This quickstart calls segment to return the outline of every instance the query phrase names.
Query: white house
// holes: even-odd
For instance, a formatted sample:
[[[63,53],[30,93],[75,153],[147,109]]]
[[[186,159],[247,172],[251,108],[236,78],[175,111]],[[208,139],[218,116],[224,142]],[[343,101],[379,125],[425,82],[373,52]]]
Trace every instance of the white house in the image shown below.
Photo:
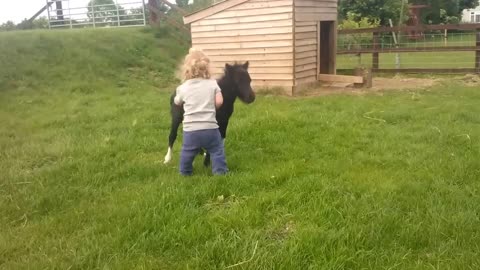
[[[471,9],[467,9],[463,11],[462,18],[462,22],[467,23],[480,23],[480,6],[475,7],[477,8]]]

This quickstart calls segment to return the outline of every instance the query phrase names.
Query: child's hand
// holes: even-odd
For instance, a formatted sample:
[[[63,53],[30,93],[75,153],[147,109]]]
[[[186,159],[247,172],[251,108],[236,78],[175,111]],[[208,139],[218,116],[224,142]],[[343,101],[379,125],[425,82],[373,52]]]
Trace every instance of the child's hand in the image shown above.
[[[223,104],[223,97],[221,92],[220,92],[218,93],[217,93],[215,97],[215,101],[216,109],[219,109]]]
[[[183,106],[184,102],[180,97],[181,96],[176,95],[174,99],[174,103],[175,105],[180,107]]]

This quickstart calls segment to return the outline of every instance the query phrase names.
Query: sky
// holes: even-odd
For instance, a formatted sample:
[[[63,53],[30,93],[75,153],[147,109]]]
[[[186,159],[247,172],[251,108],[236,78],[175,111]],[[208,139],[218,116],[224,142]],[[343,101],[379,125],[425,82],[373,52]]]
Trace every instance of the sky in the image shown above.
[[[29,19],[31,17],[39,10],[46,5],[46,0],[0,0],[0,24],[4,23],[9,20],[17,23],[21,22],[25,18]],[[71,8],[76,7],[86,7],[89,1],[90,0],[64,0],[63,5],[64,10],[69,2]],[[141,0],[117,0],[120,5],[122,5],[122,3],[141,2]],[[46,10],[41,16],[47,16]],[[147,2],[147,0],[144,1]]]
[[[16,23],[20,22],[24,19],[29,18],[46,5],[46,0],[0,0],[0,24],[10,20]],[[70,0],[70,2],[84,6],[86,6],[89,0]],[[47,16],[46,10],[42,15]]]

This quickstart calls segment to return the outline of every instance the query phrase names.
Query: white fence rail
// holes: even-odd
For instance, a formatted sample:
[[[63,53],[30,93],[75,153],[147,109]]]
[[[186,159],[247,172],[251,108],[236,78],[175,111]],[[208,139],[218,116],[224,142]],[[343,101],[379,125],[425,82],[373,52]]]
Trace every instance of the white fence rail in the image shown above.
[[[110,4],[96,4],[97,1],[91,0],[46,0],[47,5],[52,3],[47,10],[49,24],[49,28],[82,28],[91,27],[95,28],[100,27],[125,27],[146,25],[146,15],[145,0],[115,0]]]

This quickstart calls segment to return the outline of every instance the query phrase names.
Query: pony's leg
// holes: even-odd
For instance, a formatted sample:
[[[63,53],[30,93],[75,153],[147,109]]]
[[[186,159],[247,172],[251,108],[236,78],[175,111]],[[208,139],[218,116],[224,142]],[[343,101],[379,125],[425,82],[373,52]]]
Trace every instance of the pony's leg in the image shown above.
[[[176,123],[172,123],[172,126],[170,131],[169,140],[169,145],[167,153],[165,156],[164,160],[164,164],[166,164],[170,162],[172,160],[173,148],[175,142],[177,137],[178,127],[180,125],[176,125]]]
[[[210,166],[211,162],[210,153],[206,152],[205,151],[204,157],[205,155],[204,160],[204,162],[203,163],[205,167],[206,167]]]
[[[183,118],[180,111],[179,113],[174,112],[173,114],[172,112],[172,117],[171,128],[169,138],[169,147],[166,155],[164,159],[164,164],[168,163],[172,160],[173,148],[175,142],[177,137],[178,129],[183,119],[181,118]]]
[[[164,160],[164,164],[166,164],[170,162],[172,158],[172,147],[174,146],[169,146],[167,153],[165,156]]]

